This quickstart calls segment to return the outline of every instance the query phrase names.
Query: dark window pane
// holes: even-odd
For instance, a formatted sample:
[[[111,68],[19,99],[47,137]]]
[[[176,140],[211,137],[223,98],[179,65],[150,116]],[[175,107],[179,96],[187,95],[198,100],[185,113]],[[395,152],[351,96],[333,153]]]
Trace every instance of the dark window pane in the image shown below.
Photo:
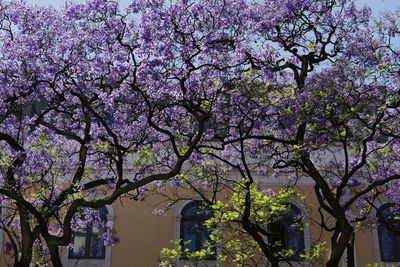
[[[181,215],[182,215],[181,222],[181,233],[180,237],[182,241],[181,244],[184,250],[187,249],[191,252],[200,251],[204,246],[206,241],[209,240],[210,242],[210,232],[204,224],[204,222],[212,216],[212,212],[202,207],[200,202],[192,202],[187,205],[183,208]],[[215,259],[215,248],[214,249],[214,254],[206,259]],[[185,243],[190,240],[190,243],[187,244]]]
[[[98,234],[92,234],[91,236],[90,249],[89,256],[95,258],[100,258],[102,257],[104,248],[103,235],[104,234],[100,233]]]
[[[400,253],[397,252],[400,250],[400,237],[399,220],[400,214],[399,210],[392,204],[386,204],[381,207],[378,211],[378,232],[380,249],[382,261],[387,262],[400,262]]]
[[[70,251],[70,256],[72,256],[74,258],[79,258],[84,256],[85,252],[85,245],[86,239],[84,235],[74,235],[73,238],[73,247]]]
[[[106,216],[108,213],[107,208],[105,207],[101,207],[103,208],[96,209],[96,210],[99,214],[103,221],[106,221]]]
[[[102,221],[99,225],[88,225],[85,231],[81,232],[77,232],[73,233],[72,237],[72,241],[73,247],[69,252],[69,258],[90,259],[104,259],[105,255],[105,248],[103,238],[103,230],[100,225],[104,226],[106,221],[107,210],[104,206],[103,208],[95,209]],[[83,210],[81,215],[83,219],[89,214]]]
[[[196,226],[195,221],[184,221],[182,222],[183,232],[182,238],[184,245],[183,247],[185,251],[185,249],[189,249],[189,252],[193,252],[196,251]]]
[[[288,237],[287,248],[294,251],[294,253],[291,257],[292,260],[301,260],[301,259],[300,255],[303,253],[304,249],[304,235],[303,231],[300,226],[299,226],[295,224],[290,225],[292,226],[288,226],[287,233]]]
[[[203,244],[207,241],[211,241],[210,236],[211,233],[203,223],[200,227],[200,231],[199,233],[200,239],[200,243]]]
[[[295,206],[289,203],[289,211],[285,215],[278,219],[274,222],[268,225],[268,230],[270,234],[269,241],[271,244],[275,244],[274,250],[277,252],[281,251],[283,249],[288,250],[292,250],[294,253],[287,260],[298,261],[303,259],[299,256],[304,253],[305,246],[304,243],[304,234],[300,210]]]
[[[212,212],[209,210],[202,207],[200,203],[195,202],[189,203],[191,204],[186,205],[182,212],[182,216],[186,218],[191,217],[198,217],[206,219],[210,218],[212,216]]]
[[[279,219],[278,221],[268,224],[268,229],[271,234],[269,242],[274,245],[274,251],[277,252],[281,251],[284,247],[285,239],[286,234],[285,236],[284,229],[285,231],[284,225]]]

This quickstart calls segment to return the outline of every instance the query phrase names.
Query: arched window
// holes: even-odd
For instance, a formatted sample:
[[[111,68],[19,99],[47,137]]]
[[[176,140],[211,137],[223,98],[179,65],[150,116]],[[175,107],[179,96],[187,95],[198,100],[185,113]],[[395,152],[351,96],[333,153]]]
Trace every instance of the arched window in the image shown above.
[[[393,204],[385,204],[380,207],[377,212],[378,224],[378,232],[380,253],[381,261],[386,262],[400,262],[400,210]]]
[[[200,251],[205,245],[206,241],[210,241],[210,232],[204,224],[206,220],[212,217],[212,212],[204,207],[200,202],[195,201],[191,202],[184,207],[181,213],[180,230],[180,235],[181,243],[183,250],[188,249],[189,253],[190,252]],[[207,260],[215,260],[216,256],[215,249],[214,247],[214,253],[207,258]]]
[[[100,223],[97,219],[97,223],[89,223],[85,228],[78,231],[73,232],[71,242],[73,246],[69,250],[68,258],[73,259],[105,259],[105,251],[106,249],[104,245],[103,236],[104,227],[107,221],[107,216],[108,212],[106,207],[95,209],[94,213],[90,214],[83,212],[81,212],[80,216],[83,221],[92,221],[93,218],[88,218],[98,216]]]
[[[287,213],[268,225],[270,236],[269,242],[272,244],[276,244],[275,248],[277,252],[284,250],[292,250],[293,254],[286,260],[295,261],[299,261],[303,260],[300,255],[304,253],[305,245],[304,232],[301,212],[298,207],[293,204],[288,203],[289,207],[289,211]]]

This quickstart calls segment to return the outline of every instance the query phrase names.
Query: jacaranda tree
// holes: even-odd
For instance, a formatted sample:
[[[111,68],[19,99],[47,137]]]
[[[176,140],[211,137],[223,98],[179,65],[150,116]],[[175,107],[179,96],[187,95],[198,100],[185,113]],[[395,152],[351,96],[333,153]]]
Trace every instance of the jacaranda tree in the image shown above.
[[[0,15],[1,23],[1,71],[0,137],[1,141],[1,183],[0,190],[2,206],[5,210],[1,225],[10,242],[7,246],[12,252],[11,264],[15,266],[26,266],[43,263],[49,254],[53,266],[61,266],[58,247],[70,244],[74,216],[80,207],[97,208],[115,201],[119,196],[129,193],[132,199],[140,198],[145,186],[155,181],[171,179],[177,175],[201,139],[209,112],[202,99],[211,100],[217,96],[205,89],[203,81],[217,74],[212,66],[200,67],[198,72],[184,70],[184,60],[179,60],[179,51],[169,51],[174,58],[160,62],[153,55],[159,52],[148,46],[150,41],[147,30],[132,11],[124,15],[119,14],[117,2],[108,1],[90,1],[85,4],[71,5],[60,11],[12,1],[1,3]],[[106,229],[105,236],[109,246],[113,243],[112,229]],[[167,70],[167,66],[176,66],[172,71]],[[133,7],[141,5],[136,2]]]
[[[44,8],[13,1],[0,1],[0,89],[1,201],[4,212],[1,226],[8,236],[15,266],[28,266],[49,258],[54,266],[61,266],[58,247],[70,244],[75,213],[83,207],[98,208],[127,195],[134,199],[142,198],[146,188],[168,182],[176,186],[187,180],[183,171],[213,161],[238,173],[237,180],[244,179],[245,199],[241,223],[266,256],[270,253],[260,230],[250,218],[251,196],[255,174],[290,173],[311,177],[315,182],[315,191],[322,209],[335,219],[332,240],[332,252],[327,265],[336,267],[346,247],[351,252],[354,236],[354,224],[360,217],[348,216],[346,212],[352,205],[371,202],[390,181],[392,192],[397,192],[398,166],[398,56],[390,41],[398,32],[396,23],[389,14],[372,28],[368,8],[357,9],[352,0],[296,0],[160,1],[136,0],[122,13],[115,1],[93,0],[82,4],[69,4],[63,9]],[[113,243],[112,229],[105,229],[108,245]],[[273,254],[270,258],[276,267],[278,263]]]
[[[244,195],[243,212],[233,220],[243,227],[256,242],[273,266],[278,266],[280,261],[286,259],[265,241],[266,233],[264,223],[252,218],[252,189],[256,179],[269,179],[273,176],[287,177],[290,184],[295,184],[298,179],[309,176],[314,182],[315,194],[319,200],[320,225],[324,230],[332,232],[331,252],[326,266],[338,266],[346,249],[348,266],[354,266],[354,229],[371,224],[368,217],[378,199],[383,198],[398,204],[398,163],[399,131],[398,127],[399,91],[398,81],[399,77],[398,51],[393,45],[393,39],[398,33],[398,14],[386,14],[374,23],[368,8],[357,8],[353,1],[282,1],[228,2],[216,3],[185,3],[186,8],[170,11],[174,4],[146,5],[148,21],[160,21],[170,14],[193,65],[204,59],[201,55],[204,41],[209,42],[199,32],[210,27],[208,23],[219,26],[224,31],[218,42],[212,43],[220,46],[220,54],[214,57],[213,62],[223,55],[229,55],[223,62],[239,60],[231,65],[244,66],[232,73],[227,70],[210,85],[210,89],[222,88],[223,93],[214,107],[202,144],[196,151],[198,158],[221,165],[236,172],[235,177],[216,178],[213,164],[206,164],[186,174],[195,178],[183,177],[200,194],[193,181],[197,177],[206,174],[206,182],[246,181],[247,194]],[[154,37],[160,44],[165,44],[164,35],[171,36],[171,30],[159,29],[156,23],[150,32],[166,32],[163,36]],[[198,9],[209,11],[209,19],[204,20]],[[328,217],[334,220],[333,224],[326,224]],[[355,206],[359,212],[350,212]],[[211,207],[214,199],[209,199]],[[212,173],[205,172],[209,168]]]

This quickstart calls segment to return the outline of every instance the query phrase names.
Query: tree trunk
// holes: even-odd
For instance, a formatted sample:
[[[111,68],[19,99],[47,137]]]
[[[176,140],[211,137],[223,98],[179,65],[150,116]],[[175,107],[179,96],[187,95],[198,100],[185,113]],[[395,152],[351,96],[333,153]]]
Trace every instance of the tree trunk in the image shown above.
[[[331,254],[329,259],[327,262],[326,266],[329,267],[335,267],[339,266],[339,264],[342,258],[344,252],[347,247],[348,249],[348,247],[350,240],[354,235],[353,227],[347,223],[347,221],[342,223],[338,222],[336,224],[336,229],[334,234],[331,239],[332,248],[331,249]],[[354,266],[354,258],[353,249],[350,250],[352,251],[348,251],[348,256],[350,252],[353,256],[353,265],[347,265],[350,266]]]
[[[18,261],[19,262],[14,263],[14,267],[29,267],[30,264],[32,259],[32,254],[33,244],[35,240],[35,238],[30,228],[29,218],[28,213],[23,207],[18,204],[17,205],[20,218],[21,234],[22,241],[21,239],[22,244],[21,255]]]
[[[354,250],[354,242],[355,236],[354,232],[353,232],[349,241],[347,245],[347,266],[350,267],[355,267]]]
[[[62,267],[61,259],[60,258],[59,247],[56,245],[48,245],[49,247],[50,254],[53,267]]]

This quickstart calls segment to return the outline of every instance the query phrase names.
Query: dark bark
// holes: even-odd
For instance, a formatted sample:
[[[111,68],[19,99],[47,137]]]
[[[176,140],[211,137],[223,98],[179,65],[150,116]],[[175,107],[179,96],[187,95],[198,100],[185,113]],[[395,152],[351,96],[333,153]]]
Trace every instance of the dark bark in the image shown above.
[[[243,228],[257,243],[260,247],[263,253],[271,264],[272,267],[279,267],[279,261],[268,247],[265,241],[254,226],[253,225],[249,219],[250,211],[250,197],[249,193],[250,191],[249,190],[246,196],[246,205],[244,215],[242,219],[242,224]]]
[[[349,225],[347,221],[341,220],[337,220],[335,232],[331,238],[331,242],[332,246],[331,250],[331,254],[328,261],[327,262],[326,266],[329,267],[335,267],[339,266],[339,264],[342,258],[344,252],[348,246],[350,240],[354,234],[353,227]]]
[[[354,250],[354,242],[355,236],[354,232],[353,232],[349,241],[347,245],[347,266],[350,267],[355,267]]]
[[[32,259],[32,254],[33,244],[35,240],[34,234],[32,232],[30,228],[29,217],[28,213],[22,206],[17,204],[18,210],[20,216],[21,236],[21,243],[22,247],[20,251],[21,255],[17,262],[14,263],[14,267],[29,267],[30,264]]]
[[[52,263],[53,267],[62,267],[62,265],[60,257],[59,249],[58,245],[49,245],[48,243],[48,246],[50,253]]]

